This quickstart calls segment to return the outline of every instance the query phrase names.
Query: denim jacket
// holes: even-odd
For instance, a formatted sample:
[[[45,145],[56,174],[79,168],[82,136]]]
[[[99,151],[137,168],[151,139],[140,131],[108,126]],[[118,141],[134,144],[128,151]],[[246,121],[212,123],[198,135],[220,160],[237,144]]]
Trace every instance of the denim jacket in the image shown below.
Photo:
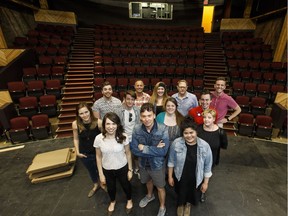
[[[205,177],[210,178],[212,175],[211,166],[212,168],[212,153],[209,144],[201,138],[197,137],[197,155],[196,176],[196,188],[199,186]],[[183,137],[178,137],[180,138],[175,139],[170,148],[168,162],[168,167],[174,167],[174,172],[177,179],[179,182],[182,175],[183,170],[187,152],[187,148],[185,144],[185,141]]]
[[[154,119],[154,124],[149,134],[144,124],[137,124],[134,129],[132,135],[132,140],[130,146],[131,150],[133,154],[139,157],[139,166],[144,168],[148,162],[152,170],[160,170],[165,164],[165,157],[169,148],[169,140],[168,131],[165,125],[158,123]],[[165,143],[165,147],[159,148],[157,146],[161,140]],[[144,145],[143,151],[139,151],[138,147],[139,143]]]

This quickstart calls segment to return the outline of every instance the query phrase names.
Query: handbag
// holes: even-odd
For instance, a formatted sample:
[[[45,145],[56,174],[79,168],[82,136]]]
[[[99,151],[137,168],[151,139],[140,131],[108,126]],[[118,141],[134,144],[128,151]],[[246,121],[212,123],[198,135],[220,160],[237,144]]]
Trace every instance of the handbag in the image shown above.
[[[228,147],[228,141],[226,133],[223,128],[220,128],[219,126],[219,132],[220,144],[220,148],[225,149],[229,148]]]

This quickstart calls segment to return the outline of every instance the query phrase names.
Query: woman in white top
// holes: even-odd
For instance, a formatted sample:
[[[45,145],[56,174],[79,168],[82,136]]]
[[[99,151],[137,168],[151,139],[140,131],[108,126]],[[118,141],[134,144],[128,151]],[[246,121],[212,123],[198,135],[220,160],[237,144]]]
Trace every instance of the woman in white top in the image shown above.
[[[127,215],[132,209],[133,205],[131,197],[131,186],[130,181],[132,177],[132,165],[131,154],[129,145],[129,141],[126,134],[124,134],[124,130],[121,124],[120,119],[115,113],[109,112],[104,117],[102,122],[102,126],[103,130],[101,134],[97,135],[94,142],[94,146],[96,149],[96,158],[99,175],[100,180],[101,184],[106,184],[109,196],[111,201],[108,210],[108,215],[112,215],[114,211],[116,202],[116,179],[118,179],[126,195],[127,199],[126,209]]]

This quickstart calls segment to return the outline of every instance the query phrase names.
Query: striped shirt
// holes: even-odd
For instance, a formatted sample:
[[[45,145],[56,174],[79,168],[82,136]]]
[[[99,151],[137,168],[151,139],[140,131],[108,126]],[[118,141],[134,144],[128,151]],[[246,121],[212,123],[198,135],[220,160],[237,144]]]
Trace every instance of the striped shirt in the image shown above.
[[[103,97],[102,97],[94,102],[93,107],[92,105],[92,110],[96,112],[99,112],[100,118],[101,119],[103,119],[104,115],[109,112],[115,112],[120,105],[121,107],[121,101],[117,98],[112,96],[110,100],[108,100]]]
[[[135,101],[135,106],[141,108],[141,107],[144,103],[148,103],[150,99],[150,95],[146,93],[143,92],[143,95],[141,97],[137,97]]]

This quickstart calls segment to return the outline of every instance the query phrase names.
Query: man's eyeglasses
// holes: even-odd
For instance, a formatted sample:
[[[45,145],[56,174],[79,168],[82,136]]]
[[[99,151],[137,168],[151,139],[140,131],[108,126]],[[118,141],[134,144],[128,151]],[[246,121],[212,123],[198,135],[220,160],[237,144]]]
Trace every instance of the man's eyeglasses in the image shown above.
[[[133,121],[132,120],[132,115],[133,117],[132,113],[129,113],[129,122]]]

